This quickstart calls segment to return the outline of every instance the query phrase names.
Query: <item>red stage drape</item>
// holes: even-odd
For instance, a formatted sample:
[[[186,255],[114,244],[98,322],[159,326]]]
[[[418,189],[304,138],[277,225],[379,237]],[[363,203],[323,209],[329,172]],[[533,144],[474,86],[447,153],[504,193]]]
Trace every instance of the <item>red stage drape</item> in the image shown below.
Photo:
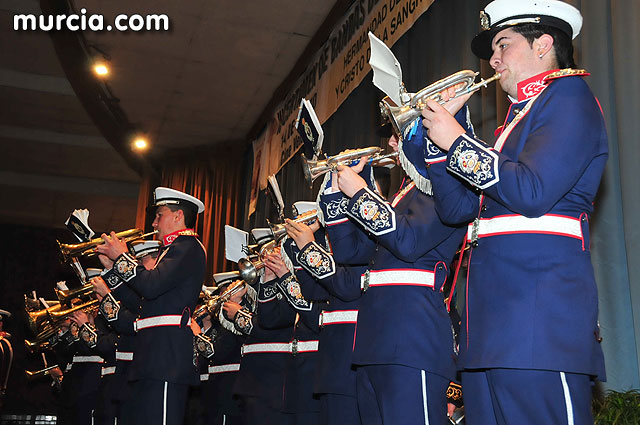
[[[207,251],[207,282],[212,283],[212,274],[232,270],[232,264],[224,259],[224,226],[228,224],[237,227],[241,217],[244,204],[242,186],[244,170],[241,164],[243,157],[242,151],[226,146],[204,152],[194,152],[187,156],[166,155],[159,185],[182,191],[200,199],[205,204],[205,211],[197,217],[196,230]],[[146,176],[141,184],[138,207],[137,225],[143,227],[145,222],[145,209],[154,188],[151,183],[151,178]]]

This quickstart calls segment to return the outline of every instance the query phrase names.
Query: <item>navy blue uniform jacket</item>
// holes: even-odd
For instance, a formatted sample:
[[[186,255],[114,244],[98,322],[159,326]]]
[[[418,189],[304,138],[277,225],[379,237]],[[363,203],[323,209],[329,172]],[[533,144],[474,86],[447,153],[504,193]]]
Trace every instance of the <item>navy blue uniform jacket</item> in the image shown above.
[[[328,226],[329,235],[337,262],[349,262],[355,265],[367,260],[371,274],[384,272],[427,271],[433,273],[433,283],[432,287],[397,282],[393,285],[370,287],[361,297],[357,323],[353,363],[357,365],[396,364],[412,367],[453,379],[455,374],[455,355],[452,329],[441,290],[447,276],[447,266],[451,261],[464,233],[462,228],[443,224],[436,213],[434,199],[419,191],[409,183],[396,197],[391,205],[387,203],[369,189],[363,189],[356,193],[342,209],[352,221],[358,222],[365,230],[357,229],[348,221],[340,221],[338,215],[333,214],[334,225]],[[323,203],[336,204],[341,194],[322,195]],[[358,286],[361,282],[355,281],[351,285]]]
[[[602,175],[608,152],[605,124],[598,103],[581,77],[569,76],[551,81],[535,100],[524,100],[511,106],[505,123],[515,123],[502,130],[503,147],[490,148],[471,134],[461,136],[455,141],[443,163],[456,178],[444,171],[444,167],[433,166],[429,170],[440,215],[446,222],[461,223],[478,218],[482,224],[495,224],[501,219],[511,221],[513,228],[495,227],[477,240],[478,245],[470,252],[468,302],[464,312],[460,344],[462,368],[514,368],[554,370],[604,376],[603,354],[595,336],[597,330],[598,298],[590,257],[588,224],[593,208],[593,201]],[[482,200],[468,186],[484,190]],[[540,227],[542,220],[565,223]],[[463,159],[478,159],[478,166]]]
[[[110,273],[115,273],[142,297],[140,312],[140,319],[169,315],[182,317],[180,326],[159,326],[138,330],[136,337],[132,370],[132,379],[150,379],[183,384],[196,385],[200,382],[198,372],[193,362],[193,334],[188,324],[191,314],[195,308],[204,278],[206,263],[206,252],[196,236],[180,235],[169,245],[164,247],[153,269],[148,271],[125,254],[116,259],[113,269],[105,275],[108,281]],[[129,264],[121,265],[125,260]]]

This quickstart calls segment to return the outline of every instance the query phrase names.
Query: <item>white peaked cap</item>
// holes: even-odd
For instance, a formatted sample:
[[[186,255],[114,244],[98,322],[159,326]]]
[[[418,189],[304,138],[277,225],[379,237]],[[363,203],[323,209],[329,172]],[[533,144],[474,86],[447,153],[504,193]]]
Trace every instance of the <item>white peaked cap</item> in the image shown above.
[[[163,187],[157,187],[154,192],[154,204],[150,207],[154,207],[170,205],[183,205],[188,206],[198,213],[204,212],[204,204],[199,199],[180,191],[174,189]]]
[[[578,9],[563,1],[557,0],[494,0],[486,6],[480,15],[480,22],[482,31],[475,36],[471,44],[472,52],[482,59],[489,59],[492,55],[491,44],[494,36],[500,31],[514,25],[530,23],[546,25],[560,29],[573,39],[580,33],[583,20],[582,16]]]

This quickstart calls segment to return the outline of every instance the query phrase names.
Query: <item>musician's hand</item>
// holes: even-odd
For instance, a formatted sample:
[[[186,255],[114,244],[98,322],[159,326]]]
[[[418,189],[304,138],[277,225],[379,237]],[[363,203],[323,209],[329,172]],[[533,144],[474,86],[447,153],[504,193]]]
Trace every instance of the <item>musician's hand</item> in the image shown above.
[[[202,329],[207,329],[211,328],[212,324],[212,320],[210,315],[208,314],[202,318],[202,321],[203,325]]]
[[[289,270],[283,260],[279,252],[267,255],[264,261],[265,266],[273,272],[279,278],[280,278],[287,274]]]
[[[242,299],[247,292],[247,285],[245,284],[243,288],[241,290],[230,297],[229,300],[236,303],[240,303],[242,300]]]
[[[456,409],[456,407],[455,405],[451,403],[447,403],[447,413],[448,417],[452,417],[452,416]]]
[[[100,302],[110,291],[110,290],[101,276],[97,276],[92,278],[89,282],[93,287],[93,288]]]
[[[194,336],[202,333],[202,331],[200,327],[196,322],[197,321],[192,320],[190,323],[190,327]]]
[[[227,301],[222,305],[222,309],[224,313],[224,314],[229,320],[233,321],[238,311],[242,309],[241,305],[235,302],[231,301]]]
[[[366,155],[366,156],[361,157],[359,162],[357,164],[350,167],[352,170],[359,174],[364,168],[368,161],[370,157],[371,156]]]
[[[101,236],[105,243],[97,246],[96,249],[99,253],[105,255],[112,260],[116,260],[122,253],[128,252],[127,246],[125,242],[117,237],[115,232],[113,230],[110,235],[102,234]]]
[[[58,367],[57,367],[50,370],[49,373],[52,378],[57,380],[62,378],[63,374],[62,370]]]
[[[355,168],[343,166],[338,166],[337,178],[338,182],[338,187],[346,196],[350,198],[356,193],[360,190],[367,187],[367,182],[353,169]]]
[[[457,138],[466,132],[450,112],[438,103],[432,100],[427,100],[426,108],[422,110],[423,124],[427,129],[427,134],[430,140],[443,150],[448,151],[453,143]]]
[[[79,326],[81,326],[88,322],[92,323],[94,321],[90,320],[90,316],[83,311],[81,309],[70,314],[70,319],[74,322]]]
[[[98,257],[101,263],[105,269],[112,269],[113,267],[114,261],[105,255],[99,254]]]
[[[332,171],[331,174],[331,186],[332,192],[336,192],[339,191],[338,182],[338,175],[337,171]]]
[[[293,239],[298,249],[301,249],[309,243],[313,241],[314,239],[313,231],[311,227],[303,223],[297,223],[289,219],[285,219],[285,228],[289,237]],[[313,223],[318,227],[317,220]]]
[[[262,270],[264,270],[264,276],[263,281],[264,283],[269,282],[275,279],[276,277],[275,273],[270,269],[267,267],[266,267]]]

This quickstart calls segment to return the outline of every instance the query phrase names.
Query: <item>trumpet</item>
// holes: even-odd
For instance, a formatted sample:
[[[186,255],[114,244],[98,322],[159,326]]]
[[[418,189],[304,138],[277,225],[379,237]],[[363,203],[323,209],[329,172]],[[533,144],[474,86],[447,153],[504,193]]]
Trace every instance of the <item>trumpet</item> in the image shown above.
[[[215,295],[210,295],[205,292],[205,302],[195,310],[191,320],[197,321],[209,314],[212,316],[218,315],[220,309],[224,303],[230,300],[230,298],[244,289],[247,284],[242,280],[237,280],[228,285],[221,294]]]
[[[32,353],[32,354],[52,347],[56,344],[57,340],[56,341],[57,336],[65,324],[61,322],[55,325],[49,322],[44,325],[34,340],[24,340],[25,346],[28,352]]]
[[[277,242],[281,240],[286,235],[286,231],[285,224],[279,223],[270,223],[268,220],[267,223],[272,233],[273,238]],[[293,222],[300,223],[308,224],[317,218],[318,214],[318,211],[314,209],[315,210],[310,210],[297,216],[296,218],[292,220]]]
[[[59,303],[68,306],[70,306],[75,299],[94,295],[94,289],[92,284],[86,284],[82,286],[74,289],[65,290],[61,290],[56,288],[54,290],[58,299]]]
[[[67,316],[76,311],[82,310],[89,313],[97,309],[100,303],[97,299],[92,299],[82,303],[74,306],[66,310],[58,311],[50,311],[49,315],[54,322],[58,322],[67,318]]]
[[[303,171],[305,179],[311,189],[314,179],[331,171],[335,171],[340,166],[351,166],[357,164],[360,159],[365,156],[370,156],[368,164],[388,167],[395,165],[395,160],[398,156],[398,152],[394,152],[387,154],[383,154],[383,148],[373,146],[371,147],[360,148],[351,151],[335,155],[322,160],[309,160],[302,153]]]
[[[49,313],[51,311],[57,311],[61,310],[63,306],[59,303],[48,308],[46,308],[36,311],[27,311],[27,320],[30,330],[35,333],[44,325],[51,320]]]
[[[475,92],[491,83],[500,79],[502,75],[498,72],[486,80],[482,79],[477,83],[473,84],[478,73],[470,70],[463,70],[442,79],[424,88],[415,94],[411,95],[410,100],[401,105],[397,105],[386,96],[379,104],[383,121],[389,121],[398,137],[403,137],[405,131],[412,122],[417,118],[421,116],[421,111],[425,108],[427,100],[433,100],[441,104],[445,103],[441,95],[444,90],[455,87],[455,94],[451,99],[467,94]]]
[[[82,256],[89,256],[97,254],[96,246],[103,244],[104,240],[101,238],[95,238],[87,242],[75,244],[64,244],[57,241],[60,249],[63,263],[67,262],[69,259]],[[119,239],[123,239],[127,243],[154,235],[159,232],[157,230],[144,234],[142,230],[138,229],[131,229],[115,234]]]
[[[25,373],[28,380],[32,380],[43,376],[51,375],[51,372],[55,369],[60,367],[56,364],[37,371],[33,371],[25,370]]]
[[[259,279],[258,271],[265,267],[264,260],[266,256],[274,252],[278,245],[274,239],[261,246],[257,253],[247,258],[243,258],[238,261],[239,272],[242,280],[251,285],[255,284]]]
[[[29,326],[33,333],[37,333],[37,339],[40,339],[44,333],[52,332],[58,326],[60,322],[67,318],[68,315],[79,310],[84,310],[89,312],[97,308],[100,302],[96,299],[92,299],[63,310],[64,304],[59,304],[37,311],[31,312],[27,312],[27,318]]]

